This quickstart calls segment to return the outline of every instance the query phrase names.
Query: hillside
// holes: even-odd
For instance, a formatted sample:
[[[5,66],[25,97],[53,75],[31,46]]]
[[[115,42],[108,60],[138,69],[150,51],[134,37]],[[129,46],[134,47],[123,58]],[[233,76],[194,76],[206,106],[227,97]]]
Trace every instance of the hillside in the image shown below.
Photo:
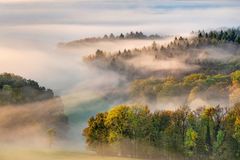
[[[12,104],[20,104],[38,101],[46,100],[54,98],[54,94],[52,90],[51,89],[47,89],[44,87],[39,86],[39,85],[36,81],[32,80],[28,80],[19,76],[13,74],[7,73],[3,73],[5,74],[0,74],[0,103],[1,105]]]
[[[90,149],[100,154],[107,155],[118,155],[126,157],[130,157],[152,159],[158,158],[178,160],[185,159],[193,160],[212,159],[226,159],[230,157],[235,160],[239,159],[239,121],[240,117],[239,112],[240,94],[240,33],[239,28],[208,32],[200,31],[188,38],[175,37],[173,41],[166,45],[159,45],[154,42],[151,46],[138,49],[120,51],[115,53],[107,52],[98,49],[95,54],[84,57],[85,63],[101,70],[112,71],[121,75],[126,78],[121,84],[119,88],[123,87],[126,91],[127,99],[123,104],[116,105],[107,111],[98,113],[88,119],[88,126],[84,129],[83,134]]]
[[[47,140],[48,138],[48,134],[54,133],[55,138],[65,138],[68,128],[68,117],[64,113],[64,107],[62,102],[60,98],[55,96],[52,90],[41,86],[35,81],[26,79],[20,76],[8,73],[0,74],[0,115],[0,129],[1,131],[0,136],[1,142],[5,142],[7,145],[9,142],[16,143],[29,143],[37,138],[41,139],[43,142],[33,142],[32,145],[44,145],[44,143],[48,144]]]
[[[189,105],[192,107],[199,107],[203,105],[211,104],[216,105],[220,104],[224,106],[230,106],[233,104],[240,102],[240,96],[239,92],[240,86],[240,71],[238,70],[230,74],[222,74],[208,75],[200,73],[195,73],[187,75],[182,78],[169,77],[162,79],[152,77],[145,79],[139,79],[131,82],[130,87],[130,94],[132,99],[136,101],[140,100],[141,102],[150,103],[162,103],[166,105],[168,103],[172,105]]]
[[[100,50],[97,50],[95,54],[84,57],[84,61],[89,64],[91,64],[99,68],[110,70],[125,75],[129,79],[144,78],[157,75],[162,77],[165,76],[173,75],[177,76],[197,72],[209,74],[228,74],[240,68],[239,57],[240,55],[239,36],[240,38],[239,29],[232,29],[217,31],[212,31],[208,32],[200,31],[189,38],[175,37],[173,41],[166,45],[158,45],[157,43],[153,42],[151,46],[145,47],[138,49],[120,51],[116,53],[111,53]]]

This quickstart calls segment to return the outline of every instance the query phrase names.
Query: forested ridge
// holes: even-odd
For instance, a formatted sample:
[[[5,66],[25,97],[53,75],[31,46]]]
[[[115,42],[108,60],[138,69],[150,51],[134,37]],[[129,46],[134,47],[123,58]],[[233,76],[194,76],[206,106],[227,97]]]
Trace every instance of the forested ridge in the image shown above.
[[[162,56],[160,55],[171,57],[175,55],[182,54],[187,54],[185,53],[179,52],[175,53],[171,53],[172,51],[193,49],[193,48],[202,49],[207,46],[211,45],[219,47],[224,47],[224,45],[234,45],[230,47],[234,46],[233,51],[235,51],[239,48],[238,44],[240,44],[240,28],[231,28],[233,29],[221,30],[219,31],[215,30],[207,32],[203,31],[193,32],[191,37],[187,38],[181,37],[183,36],[177,37],[175,37],[173,41],[166,45],[167,46],[163,45],[158,46],[157,42],[153,42],[152,46],[146,47],[141,48],[143,49],[137,49],[120,51],[116,53],[112,53],[106,52],[99,50],[96,51],[95,55],[90,55],[86,57],[85,56],[86,60],[91,60],[89,61],[99,58],[106,58],[117,57],[130,58],[135,55],[140,53],[143,52],[150,54],[151,52],[157,55]]]
[[[54,136],[54,138],[60,138],[58,139],[66,138],[68,127],[68,118],[64,112],[64,106],[62,102],[60,97],[55,96],[52,90],[41,86],[36,81],[24,78],[20,76],[9,73],[0,74],[0,129],[1,141],[18,141],[25,138],[29,136],[43,135]],[[12,135],[13,132],[16,135]]]
[[[166,45],[159,45],[154,41],[151,46],[141,48],[141,49],[136,48],[131,50],[130,49],[126,49],[122,51],[114,52],[113,53],[100,50],[97,50],[95,54],[84,57],[85,62],[93,65],[99,68],[101,68],[114,71],[121,74],[126,75],[129,79],[133,79],[147,77],[157,75],[176,75],[176,73],[187,74],[196,72],[200,72],[208,74],[214,74],[221,73],[228,74],[236,70],[240,69],[240,64],[239,60],[240,52],[239,41],[240,37],[239,28],[234,29],[230,29],[217,31],[213,31],[207,32],[201,31],[194,33],[192,37],[188,38],[181,37],[175,37],[173,41]],[[165,60],[179,59],[183,64],[191,65],[197,67],[193,70],[180,70],[174,69],[170,70],[165,70],[160,67],[156,70],[152,70],[146,67],[139,68],[135,66],[139,57],[145,58],[146,56],[151,58],[152,63],[153,61],[161,63],[162,60],[167,61]]]
[[[79,45],[83,45],[87,43],[94,43],[107,41],[111,41],[128,40],[133,40],[131,39],[140,40],[155,40],[163,38],[165,36],[161,36],[157,34],[145,35],[143,32],[139,31],[141,32],[135,31],[137,32],[132,32],[124,34],[122,33],[118,34],[120,35],[115,35],[112,33],[108,35],[106,34],[102,37],[96,37],[86,38],[78,40],[70,41],[72,42],[60,43],[57,45],[60,47],[78,47]]]
[[[240,71],[238,70],[229,74],[220,74],[208,75],[201,73],[195,73],[187,75],[182,78],[177,78],[172,76],[164,78],[156,78],[152,77],[145,79],[140,79],[132,81],[130,85],[130,92],[131,98],[144,99],[150,102],[162,102],[165,98],[167,102],[172,98],[181,96],[183,104],[189,104],[197,98],[200,98],[206,101],[216,101],[217,104],[219,100],[223,100],[227,103],[223,105],[225,105],[240,102]]]
[[[1,105],[12,104],[18,104],[43,100],[46,100],[54,97],[54,93],[51,89],[47,89],[44,87],[39,86],[39,85],[36,81],[32,80],[28,80],[19,76],[9,73],[2,73],[4,74],[0,74],[0,103]]]
[[[84,57],[84,61],[88,64],[104,70],[111,70],[127,77],[128,91],[128,100],[126,104],[116,105],[106,112],[98,113],[89,119],[87,127],[82,131],[89,149],[95,151],[99,154],[142,158],[149,159],[168,159],[175,160],[187,159],[192,160],[215,159],[222,160],[231,159],[236,160],[240,159],[240,122],[240,58],[240,28],[226,29],[206,32],[204,31],[199,31],[192,34],[190,38],[178,37],[166,45],[160,45],[153,41],[151,46],[138,49],[126,50],[113,53],[97,50],[95,54]],[[142,59],[146,62],[151,56],[149,64],[144,63],[145,66],[138,65]],[[166,62],[170,62],[172,65],[165,67]],[[174,106],[164,107],[168,103]],[[175,64],[179,67],[172,68]],[[177,99],[177,105],[173,102]]]

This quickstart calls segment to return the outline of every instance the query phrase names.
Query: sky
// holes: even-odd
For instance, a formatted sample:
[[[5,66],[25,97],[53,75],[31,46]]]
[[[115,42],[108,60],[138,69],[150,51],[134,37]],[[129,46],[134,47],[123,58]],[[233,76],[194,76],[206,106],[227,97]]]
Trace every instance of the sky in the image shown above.
[[[118,34],[122,32],[124,33],[132,31],[142,31],[147,34],[152,34],[157,33],[161,35],[184,35],[190,33],[191,31],[217,29],[227,27],[238,27],[240,20],[240,1],[235,1],[199,0],[145,0],[74,0],[0,0],[0,72],[11,72],[40,82],[41,84],[60,92],[66,88],[62,87],[67,84],[70,86],[78,85],[76,83],[82,79],[85,71],[79,64],[81,60],[82,52],[79,50],[79,55],[66,53],[61,53],[56,48],[56,43],[94,36],[99,36],[112,33]]]
[[[240,1],[218,1],[214,0],[210,1],[193,1],[189,0],[185,1],[177,0],[150,0],[146,1],[142,0],[79,0],[0,0],[0,24],[2,32],[2,35],[10,38],[15,37],[24,37],[33,35],[38,36],[48,36],[53,37],[57,40],[69,40],[81,37],[97,35],[100,35],[107,32],[115,32],[113,33],[126,32],[132,30],[141,30],[147,33],[178,34],[191,32],[191,30],[219,28],[220,27],[230,27],[237,26],[240,19],[239,14]]]

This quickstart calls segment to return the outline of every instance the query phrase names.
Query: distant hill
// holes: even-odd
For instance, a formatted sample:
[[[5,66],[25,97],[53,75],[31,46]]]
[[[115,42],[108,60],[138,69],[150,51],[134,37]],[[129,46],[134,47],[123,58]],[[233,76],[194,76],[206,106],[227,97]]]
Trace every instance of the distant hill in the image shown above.
[[[4,73],[0,75],[0,131],[0,141],[15,141],[17,142],[23,139],[29,139],[33,138],[37,136],[43,136],[43,137],[48,135],[48,130],[54,131],[55,137],[65,137],[68,130],[68,118],[64,112],[64,106],[60,98],[54,95],[53,91],[44,87],[40,86],[36,81],[32,80],[28,80],[20,76],[15,75],[10,73]]]
[[[128,96],[128,100],[118,105],[114,105],[108,111],[100,112],[89,118],[88,125],[83,131],[83,135],[86,139],[86,143],[91,150],[101,155],[111,155],[136,158],[151,159],[193,160],[228,159],[239,160],[240,156],[239,152],[240,140],[240,28],[206,32],[202,31],[195,33],[190,37],[175,37],[168,45],[160,45],[155,42],[150,46],[136,49],[113,52],[104,51],[99,49],[94,54],[84,57],[85,63],[99,69],[112,71],[121,75],[125,78],[122,86],[127,86],[124,93]]]
[[[64,42],[59,43],[58,46],[61,47],[76,47],[87,44],[91,43],[95,43],[105,41],[111,41],[128,40],[134,39],[137,40],[155,40],[160,39],[166,36],[161,36],[157,34],[146,35],[141,32],[130,32],[125,34],[121,33],[120,35],[114,35],[112,32],[110,35],[106,35],[106,34],[102,37],[96,37],[86,38],[78,40],[76,40],[64,43]]]
[[[1,105],[12,104],[20,104],[45,100],[51,99],[54,98],[54,94],[52,90],[50,89],[46,89],[45,87],[39,86],[39,85],[36,81],[32,80],[28,80],[20,76],[15,75],[10,73],[2,73],[4,74],[0,74],[0,103]]]
[[[101,50],[97,50],[95,54],[84,57],[84,61],[89,64],[91,64],[99,68],[111,70],[127,76],[129,79],[142,78],[159,75],[162,76],[189,74],[189,73],[198,72],[209,74],[228,74],[240,69],[240,28],[235,29],[231,29],[216,31],[204,32],[206,31],[201,31],[194,33],[192,37],[185,38],[183,37],[176,37],[173,41],[166,45],[160,45],[155,42],[150,46],[137,49],[119,51],[117,52],[109,52]]]

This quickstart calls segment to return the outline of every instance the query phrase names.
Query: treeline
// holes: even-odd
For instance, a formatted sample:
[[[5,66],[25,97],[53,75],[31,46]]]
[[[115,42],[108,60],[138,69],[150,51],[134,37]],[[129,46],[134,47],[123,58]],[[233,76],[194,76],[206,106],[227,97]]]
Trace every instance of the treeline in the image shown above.
[[[72,47],[76,46],[76,47],[82,44],[87,43],[93,43],[102,41],[106,41],[123,40],[129,40],[133,39],[144,40],[154,40],[163,38],[164,37],[157,34],[145,35],[143,32],[139,31],[141,32],[135,31],[137,32],[132,32],[124,34],[122,33],[118,35],[115,35],[112,33],[108,35],[106,34],[102,37],[94,37],[86,38],[69,42],[65,43],[59,43],[59,47]]]
[[[240,43],[240,28],[236,29],[229,29],[225,31],[221,30],[222,31],[213,31],[207,32],[203,31],[199,31],[196,36],[189,38],[185,38],[181,36],[179,37],[175,37],[173,41],[166,45],[158,45],[154,40],[151,46],[145,47],[138,49],[137,48],[130,50],[126,49],[122,51],[118,51],[117,53],[111,53],[100,50],[97,50],[95,54],[84,57],[86,61],[87,60],[92,61],[96,59],[102,58],[111,60],[113,58],[122,58],[127,59],[143,54],[154,55],[156,59],[172,58],[178,56],[191,55],[193,59],[192,62],[196,62],[198,60],[199,51],[207,47],[214,47],[224,49],[232,47],[231,51],[233,55],[239,54],[239,48],[238,44]],[[205,52],[206,56],[209,53]],[[196,48],[198,50],[192,50]],[[228,43],[235,42],[231,44]]]
[[[200,31],[197,35],[190,38],[179,37],[175,37],[173,41],[166,45],[160,45],[155,42],[153,42],[151,46],[145,47],[138,49],[127,49],[113,53],[100,50],[97,50],[95,54],[89,55],[84,57],[84,61],[93,65],[99,68],[105,69],[112,70],[121,74],[130,75],[129,79],[135,79],[141,77],[145,77],[150,76],[155,74],[155,72],[151,73],[151,71],[146,70],[147,75],[142,73],[144,72],[140,69],[135,67],[126,62],[129,60],[133,60],[138,57],[145,56],[150,56],[153,60],[166,60],[175,58],[181,60],[186,64],[199,66],[198,70],[191,71],[193,72],[200,72],[208,74],[228,74],[236,70],[240,70],[240,63],[239,59],[240,49],[239,43],[231,40],[238,39],[239,35],[239,29],[230,29],[225,31],[212,31],[208,32]],[[170,71],[163,70],[159,69],[163,74]],[[183,73],[192,73],[188,71]]]
[[[122,105],[116,106],[104,113],[99,113],[89,119],[87,128],[82,132],[90,149],[95,151],[99,154],[143,158],[151,159],[158,158],[169,160],[179,160],[183,159],[196,160],[210,159],[227,160],[225,159],[238,160],[240,157],[240,105],[239,103],[230,108],[222,108],[219,106],[213,107],[209,106],[200,108],[196,110],[190,110],[187,106],[181,107],[174,111],[167,110],[150,112],[147,106],[137,105]]]
[[[240,44],[240,28],[233,28],[224,30],[216,31],[209,31],[211,32],[199,31],[198,34],[198,38],[214,39],[218,41],[229,42],[237,43]]]
[[[39,85],[36,81],[32,80],[28,80],[19,76],[9,73],[2,73],[4,74],[0,74],[0,103],[1,105],[12,104],[20,104],[30,102],[45,100],[49,99],[54,97],[54,92],[50,89],[46,89],[45,87],[39,86]]]
[[[148,36],[148,35],[143,34],[143,32],[139,31],[141,32],[134,32],[126,33],[125,36],[122,32],[120,35],[116,35],[116,37],[112,32],[110,35],[106,35],[106,34],[100,39],[108,39],[112,40],[117,39],[158,39],[163,38],[160,35],[156,34],[152,34]]]
[[[170,99],[172,98],[181,96],[183,100],[182,103],[186,103],[188,104],[195,100],[195,99],[200,98],[206,101],[217,100],[221,99],[230,104],[234,104],[235,103],[240,102],[240,71],[238,70],[229,74],[224,74],[208,75],[201,73],[196,73],[192,74],[179,78],[173,77],[171,76],[163,79],[150,77],[152,78],[135,80],[131,83],[130,88],[130,94],[132,98],[140,99],[145,100],[148,102],[162,102],[166,99]]]

